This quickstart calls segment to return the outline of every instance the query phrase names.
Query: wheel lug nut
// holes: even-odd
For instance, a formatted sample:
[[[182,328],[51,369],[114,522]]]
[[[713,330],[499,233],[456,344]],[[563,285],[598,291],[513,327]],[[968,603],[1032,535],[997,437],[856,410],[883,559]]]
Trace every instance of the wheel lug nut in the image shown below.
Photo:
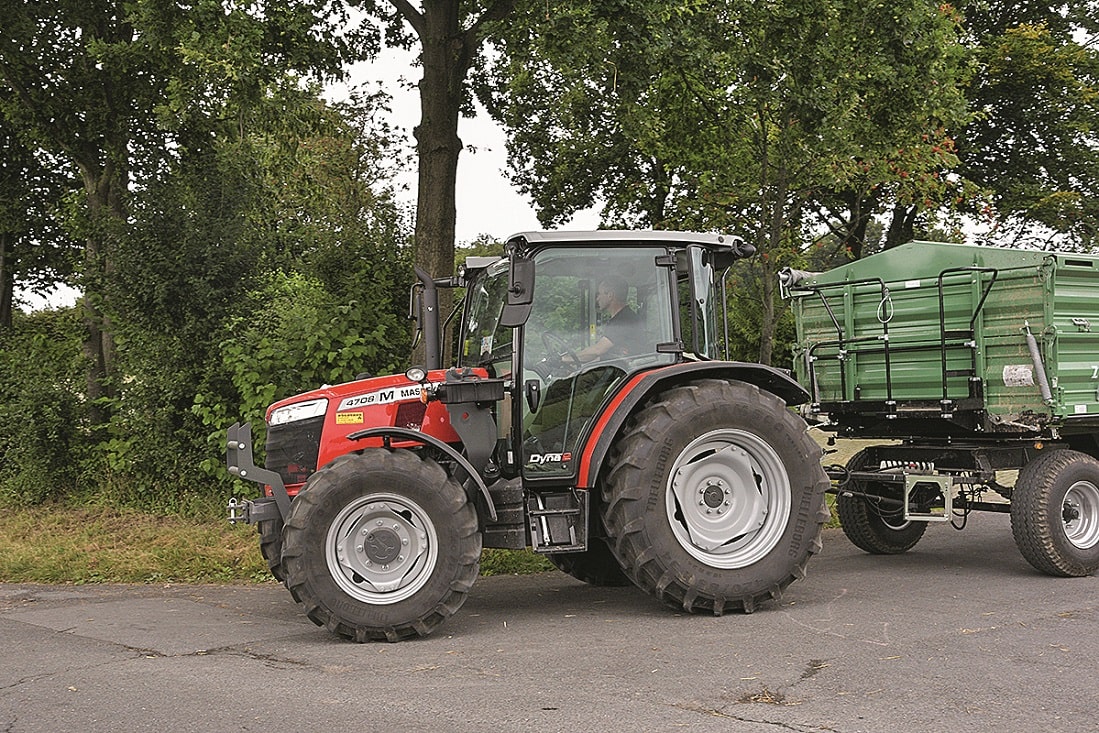
[[[364,552],[364,547],[363,545],[359,545],[356,547],[356,551],[360,553]],[[342,547],[341,549],[341,555],[342,553]]]

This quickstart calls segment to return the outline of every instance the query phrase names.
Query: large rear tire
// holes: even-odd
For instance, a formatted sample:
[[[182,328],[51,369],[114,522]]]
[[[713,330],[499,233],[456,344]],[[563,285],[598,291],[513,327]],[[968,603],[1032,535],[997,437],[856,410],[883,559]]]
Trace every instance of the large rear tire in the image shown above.
[[[1099,462],[1092,456],[1072,450],[1054,450],[1031,461],[1020,471],[1011,500],[1011,522],[1014,539],[1022,555],[1034,568],[1049,575],[1065,577],[1081,577],[1093,574],[1099,567]]]
[[[462,488],[436,463],[405,450],[373,449],[341,457],[314,473],[294,501],[284,531],[283,563],[290,591],[314,623],[357,642],[376,640],[396,641],[415,636],[426,636],[461,607],[477,576],[482,542],[476,512]]]
[[[688,612],[708,612],[718,615],[730,610],[753,611],[764,599],[777,599],[793,580],[803,577],[809,557],[821,550],[820,531],[829,514],[823,497],[828,484],[820,462],[821,450],[808,435],[806,425],[776,396],[739,381],[701,380],[663,392],[631,421],[615,446],[604,490],[604,522],[620,564],[632,582],[670,605]]]
[[[904,553],[916,545],[927,529],[927,522],[905,520],[902,507],[885,507],[871,499],[861,496],[846,494],[841,492],[835,502],[841,527],[848,538],[855,546],[869,553],[887,555]],[[865,451],[859,451],[848,461],[847,469],[854,471],[865,469],[866,461]],[[854,489],[864,492],[871,487],[856,483]]]
[[[550,554],[546,556],[553,565],[563,572],[590,585],[600,587],[620,587],[630,585],[630,581],[623,571],[616,558],[603,538],[591,538],[588,551],[577,553],[564,553]]]

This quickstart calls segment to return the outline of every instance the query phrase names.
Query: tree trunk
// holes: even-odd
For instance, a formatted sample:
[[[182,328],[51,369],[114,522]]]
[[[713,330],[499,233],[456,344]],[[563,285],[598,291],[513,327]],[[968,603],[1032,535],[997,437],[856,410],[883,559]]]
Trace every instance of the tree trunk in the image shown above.
[[[777,278],[769,262],[765,262],[761,268],[762,272],[760,284],[761,294],[760,341],[759,364],[770,365],[773,357],[773,353],[777,318],[775,306],[775,282]]]
[[[420,82],[421,119],[414,132],[417,143],[418,167],[418,186],[415,234],[415,263],[436,278],[452,275],[454,267],[457,165],[462,146],[457,131],[464,79],[468,68],[469,56],[459,23],[457,0],[424,3],[422,45],[423,76]]]
[[[780,160],[772,170],[770,157],[766,152],[761,156],[762,190],[761,209],[765,218],[762,224],[766,233],[767,248],[759,253],[762,271],[760,284],[761,302],[759,363],[769,366],[772,362],[778,313],[775,303],[777,272],[774,258],[781,250],[788,220],[786,209],[789,190],[786,168]]]
[[[11,261],[14,259],[11,253],[11,234],[4,232],[0,232],[0,329],[12,327],[14,278]]]
[[[894,206],[892,219],[888,228],[885,241],[882,249],[889,249],[910,241],[914,238],[914,229],[917,212],[917,207],[898,203]]]
[[[110,408],[103,402],[116,394],[112,383],[115,357],[115,346],[110,323],[103,306],[107,295],[106,286],[114,271],[110,243],[118,226],[124,222],[124,207],[122,197],[126,184],[126,175],[110,163],[101,167],[80,162],[79,166],[83,179],[90,223],[89,231],[85,239],[84,266],[84,294],[81,300],[81,312],[86,331],[81,351],[86,363],[86,396],[89,407],[89,418],[93,426],[102,426],[110,420]]]
[[[840,192],[839,198],[846,204],[848,213],[847,222],[841,233],[841,246],[849,252],[853,260],[861,259],[864,253],[866,241],[866,234],[873,210],[873,199],[864,197],[854,190]]]
[[[419,10],[408,0],[389,0],[392,5],[414,30],[419,38],[423,73],[419,86],[422,119],[413,131],[417,142],[418,180],[414,259],[416,264],[435,278],[450,276],[454,270],[457,166],[463,145],[457,133],[466,76],[484,38],[486,24],[504,19],[513,11],[516,0],[495,0],[468,28],[463,28],[459,0],[425,0]],[[440,322],[444,322],[453,307],[451,298],[442,298],[440,304]],[[444,362],[450,362],[449,344],[444,344]],[[421,349],[413,358],[423,357]]]

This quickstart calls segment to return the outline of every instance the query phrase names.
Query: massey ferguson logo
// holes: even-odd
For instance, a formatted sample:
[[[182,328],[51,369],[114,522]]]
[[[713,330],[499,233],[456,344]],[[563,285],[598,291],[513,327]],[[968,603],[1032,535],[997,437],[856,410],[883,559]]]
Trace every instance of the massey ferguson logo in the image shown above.
[[[374,405],[378,405],[420,398],[422,387],[417,384],[380,390],[370,393],[347,398],[342,401],[336,411],[342,411]]]
[[[544,465],[552,463],[564,463],[571,460],[571,451],[564,453],[555,453],[533,454],[528,458],[528,463],[536,465]]]

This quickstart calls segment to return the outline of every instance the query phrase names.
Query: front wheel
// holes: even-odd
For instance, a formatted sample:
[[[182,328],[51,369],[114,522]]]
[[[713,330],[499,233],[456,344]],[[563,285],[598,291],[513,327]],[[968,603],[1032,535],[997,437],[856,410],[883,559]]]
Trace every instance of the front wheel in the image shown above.
[[[1099,461],[1089,455],[1071,450],[1055,450],[1031,461],[1020,471],[1012,496],[1010,517],[1014,539],[1025,559],[1037,570],[1053,576],[1078,577],[1090,575],[1099,569]]]
[[[481,542],[476,513],[464,491],[438,464],[403,450],[374,449],[341,457],[312,475],[294,502],[284,530],[283,564],[288,588],[313,622],[354,641],[394,640],[427,635],[459,609],[478,574]]]
[[[621,566],[634,583],[669,604],[690,612],[711,612],[717,616],[732,608],[752,612],[760,601],[779,597],[788,584],[804,575],[809,556],[819,551],[821,526],[829,518],[823,495],[829,483],[820,464],[821,450],[809,436],[804,422],[788,410],[783,400],[744,382],[705,380],[668,390],[635,417],[616,445],[604,491],[604,522]]]
[[[260,541],[260,549],[263,556],[273,577],[281,583],[285,583],[286,578],[284,569],[282,565],[282,535],[283,523],[281,519],[263,520],[257,524]]]

